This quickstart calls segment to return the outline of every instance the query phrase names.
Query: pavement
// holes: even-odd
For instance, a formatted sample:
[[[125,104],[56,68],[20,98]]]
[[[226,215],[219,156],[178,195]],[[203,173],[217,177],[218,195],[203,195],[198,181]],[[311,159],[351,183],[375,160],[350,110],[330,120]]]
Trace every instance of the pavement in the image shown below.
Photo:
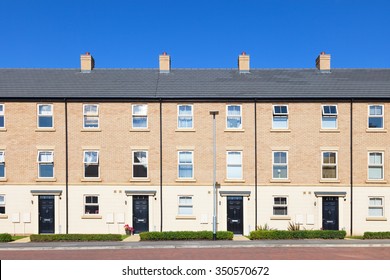
[[[44,242],[31,242],[29,237],[24,238],[8,243],[0,243],[0,250],[65,250],[96,249],[130,249],[169,248],[167,249],[180,248],[242,248],[265,247],[288,247],[292,248],[311,247],[390,247],[390,239],[378,240],[345,239],[341,240],[325,240],[321,239],[299,240],[250,240],[244,236],[236,235],[232,241],[220,240],[222,241],[175,241],[140,241],[139,235],[133,235],[120,242]]]

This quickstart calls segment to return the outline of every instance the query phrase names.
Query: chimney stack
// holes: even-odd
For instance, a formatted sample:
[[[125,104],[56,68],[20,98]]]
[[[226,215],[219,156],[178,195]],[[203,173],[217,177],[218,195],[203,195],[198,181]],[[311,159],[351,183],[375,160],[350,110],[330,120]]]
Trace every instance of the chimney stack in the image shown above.
[[[325,52],[321,52],[319,56],[317,57],[316,62],[316,68],[321,71],[328,72],[330,72],[331,68],[330,66],[331,56],[330,54],[326,54]]]
[[[248,55],[244,52],[243,51],[241,55],[239,55],[238,62],[238,67],[239,73],[249,73],[250,67],[249,63],[250,61],[249,55]]]
[[[81,55],[80,57],[81,67],[81,72],[88,72],[92,71],[95,65],[94,60],[94,59],[89,52],[85,52],[87,53]]]
[[[159,57],[159,69],[160,73],[169,73],[171,68],[171,66],[170,55],[169,55],[165,52],[163,52]]]

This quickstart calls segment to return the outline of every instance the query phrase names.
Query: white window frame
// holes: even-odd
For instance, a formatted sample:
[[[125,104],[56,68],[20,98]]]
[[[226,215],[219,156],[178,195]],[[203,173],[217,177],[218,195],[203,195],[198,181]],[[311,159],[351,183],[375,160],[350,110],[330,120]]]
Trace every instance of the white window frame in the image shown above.
[[[1,177],[0,178],[6,178],[6,173],[5,158],[5,152],[4,150],[0,150],[0,165],[3,165],[4,167],[4,175],[5,176]]]
[[[370,196],[368,202],[368,217],[373,217],[371,218],[380,217],[378,218],[386,216],[385,215],[385,207],[384,203],[385,203],[384,197],[378,196]],[[370,209],[381,209],[382,213],[382,215],[371,215],[370,213]],[[381,204],[379,205],[374,204],[373,206],[371,203],[372,199],[379,200],[381,201]]]
[[[4,125],[2,126],[0,126],[0,129],[4,129],[6,125],[5,122],[5,104],[0,104],[0,109],[1,107],[0,112],[0,119],[2,116]]]
[[[272,126],[272,129],[288,129],[289,125],[289,112],[288,105],[284,104],[276,104],[274,105],[273,106]],[[276,127],[275,124],[275,118],[281,118],[284,117],[286,118],[286,126],[284,127]],[[277,107],[286,107],[286,113],[276,112],[275,108]]]
[[[148,120],[149,122],[148,113],[148,105],[146,104],[132,104],[132,128],[135,129],[148,129]],[[137,118],[142,118],[146,118],[146,126],[144,127],[135,127],[134,124],[134,119]],[[145,113],[146,114],[136,113],[134,112],[134,108],[138,106],[144,106],[146,108]]]
[[[193,105],[191,104],[180,104],[178,105],[177,106],[177,128],[180,129],[193,129],[194,127],[194,120]],[[180,124],[180,118],[191,118],[191,127],[181,127]],[[180,107],[184,107],[182,106],[187,106],[191,108],[191,114],[189,115],[185,115],[187,114],[181,115],[180,112]]]
[[[53,108],[53,104],[37,104],[37,127],[41,129],[50,129],[54,128],[54,119]],[[52,126],[50,127],[43,127],[39,126],[39,121],[40,117],[46,117],[46,118],[50,117],[52,121]],[[50,108],[50,114],[41,114],[40,111],[40,106],[49,106]]]
[[[145,179],[149,178],[149,168],[148,161],[149,157],[148,152],[147,150],[133,150],[132,153],[132,167],[133,165],[132,174],[132,178],[135,179]],[[146,177],[137,177],[133,175],[135,175],[134,168],[136,166],[143,166],[141,165],[146,165]],[[142,152],[146,153],[146,163],[136,163],[135,160],[135,153],[137,153],[138,152]]]
[[[368,165],[367,176],[368,180],[373,181],[380,181],[384,180],[385,176],[384,171],[385,171],[384,166],[384,152],[382,151],[369,151],[368,154]],[[370,167],[381,167],[382,171],[382,178],[370,178]],[[370,160],[370,154],[381,154],[381,162],[380,164],[372,163],[371,165]]]
[[[54,158],[54,151],[50,150],[39,150],[37,154],[38,172],[38,178],[54,178],[55,176]],[[52,167],[53,171],[52,170],[53,176],[51,177],[47,177],[41,176],[40,171],[40,166],[43,165],[50,165],[51,163]],[[50,154],[51,160],[40,160],[40,157],[41,153],[45,153]]]
[[[99,107],[99,104],[83,104],[83,129],[99,129],[100,127]],[[89,117],[92,118],[96,118],[97,120],[97,127],[90,127],[86,126],[86,124],[85,119]],[[95,106],[96,108],[96,112],[88,111],[86,111],[86,108],[89,106]]]
[[[189,195],[179,195],[178,198],[178,215],[181,216],[192,216],[193,214],[193,196]],[[180,209],[184,209],[183,208],[187,209],[191,209],[191,213],[181,213]],[[185,203],[182,202],[182,199],[185,199]],[[190,203],[187,203],[188,202]]]
[[[384,119],[385,121],[384,114],[384,105],[375,104],[371,104],[369,105],[368,106],[368,112],[367,125],[368,129],[379,130],[383,130],[384,128]],[[381,118],[382,120],[382,127],[370,127],[370,118]],[[382,114],[380,115],[375,115],[377,114],[371,115],[370,108],[370,107],[374,107],[373,106],[377,107],[381,107]]]
[[[228,104],[230,105],[226,105],[226,129],[230,130],[241,129],[242,129],[243,120],[242,113],[242,105],[234,104]],[[240,119],[240,123],[239,127],[230,127],[228,126],[229,120],[229,118],[237,118],[239,117]],[[229,107],[231,107],[232,106],[238,106],[240,109],[240,114],[238,115],[229,115]]]
[[[321,123],[321,128],[324,129],[337,129],[338,127],[338,106],[334,104],[323,104],[325,105],[321,105],[322,112]],[[324,118],[335,118],[335,126],[333,127],[324,127]],[[334,107],[336,108],[336,112],[335,113],[329,112],[330,113],[325,112],[325,107]]]
[[[322,151],[321,156],[321,179],[324,180],[337,180],[338,178],[338,152],[336,151]],[[324,175],[324,167],[335,167],[336,173],[336,177],[334,178],[325,178]],[[335,155],[335,163],[325,163],[324,160],[324,154],[327,153],[334,153]]]
[[[178,174],[178,178],[181,179],[185,179],[183,180],[190,179],[194,179],[194,152],[190,150],[179,150],[177,154],[178,170],[177,168]],[[192,177],[180,177],[180,167],[181,165],[185,165],[193,167],[192,168]],[[191,155],[191,163],[180,163],[180,154],[182,153],[190,153]]]
[[[272,214],[273,216],[277,216],[284,217],[288,216],[289,211],[288,208],[288,196],[282,195],[275,195],[271,198],[273,199]],[[286,214],[275,214],[275,208],[277,207],[282,207],[286,209]],[[285,204],[279,204],[275,203],[275,199],[277,199],[278,198],[284,198],[286,202]]]
[[[97,150],[84,150],[83,153],[83,178],[89,179],[94,178],[100,178],[100,166],[99,151]],[[97,165],[98,167],[98,176],[96,177],[85,177],[85,170],[86,164],[93,165]],[[96,152],[97,154],[96,161],[92,161],[90,162],[86,161],[86,153],[88,153],[89,152]]]
[[[243,178],[243,155],[242,151],[238,150],[230,150],[226,152],[226,179],[229,180],[242,180]],[[229,174],[229,167],[240,167],[240,169],[241,177],[237,178],[231,176],[231,174]],[[229,162],[229,154],[233,154],[231,153],[239,153],[240,155],[240,162],[238,163],[233,163]]]
[[[288,158],[288,151],[280,150],[281,151],[277,150],[278,151],[274,150],[276,151],[272,151],[272,179],[277,180],[287,180],[289,177]],[[274,177],[274,167],[275,165],[280,166],[286,166],[286,175],[285,179],[283,176],[282,178]],[[278,153],[286,153],[286,163],[275,163],[275,154]]]
[[[84,199],[83,203],[84,207],[84,215],[99,215],[100,213],[99,196],[100,195],[89,194],[88,195],[84,195]],[[98,208],[97,213],[87,213],[86,208],[86,206],[97,206]],[[97,203],[92,202],[88,202],[86,201],[87,197],[96,197],[97,199]]]
[[[4,198],[2,200],[2,202],[0,199],[0,207],[4,207],[4,213],[0,213],[0,215],[5,215],[6,213],[6,196],[4,194],[0,194],[0,197]]]

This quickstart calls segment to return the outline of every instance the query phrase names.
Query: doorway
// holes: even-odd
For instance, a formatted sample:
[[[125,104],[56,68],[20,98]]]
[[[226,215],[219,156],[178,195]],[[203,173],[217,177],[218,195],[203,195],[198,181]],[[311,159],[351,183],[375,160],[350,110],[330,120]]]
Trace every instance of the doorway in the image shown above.
[[[339,230],[339,220],[338,197],[323,197],[322,221],[322,228],[325,230]]]
[[[137,233],[149,231],[149,197],[147,196],[133,196],[133,221],[134,233]]]
[[[39,233],[48,234],[53,234],[54,232],[55,221],[54,216],[54,196],[52,195],[40,195],[39,198]]]
[[[243,234],[243,197],[241,196],[227,196],[227,231],[231,231],[235,234]]]

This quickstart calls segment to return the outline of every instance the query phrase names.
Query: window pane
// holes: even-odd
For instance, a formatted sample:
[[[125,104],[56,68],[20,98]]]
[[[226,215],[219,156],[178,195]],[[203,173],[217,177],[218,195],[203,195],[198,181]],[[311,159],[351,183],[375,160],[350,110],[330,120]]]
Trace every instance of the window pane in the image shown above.
[[[274,152],[274,163],[287,163],[287,153],[285,152]]]
[[[147,105],[133,105],[133,115],[147,115]]]
[[[275,165],[273,167],[273,178],[287,178],[287,166],[283,166]]]
[[[369,167],[369,179],[383,179],[383,172],[382,167]]]
[[[372,106],[370,106],[370,116],[378,115],[382,115],[382,106],[374,105]]]
[[[51,152],[39,152],[38,159],[39,162],[53,162],[53,153]]]
[[[4,163],[0,163],[0,177],[3,177],[1,178],[5,177],[5,167]]]
[[[287,203],[287,198],[285,197],[274,197],[274,204],[279,205],[286,205]]]
[[[178,120],[178,127],[181,128],[190,128],[194,127],[192,125],[192,117],[179,117]]]
[[[287,215],[287,207],[273,207],[273,215]]]
[[[146,164],[147,162],[147,153],[144,151],[140,151],[132,153],[134,154],[134,163],[141,163]]]
[[[383,208],[381,207],[369,207],[369,216],[382,217],[383,215]]]
[[[5,124],[4,123],[4,116],[2,115],[0,115],[0,127],[3,128]]]
[[[287,114],[288,112],[287,106],[283,106],[275,105],[274,108],[274,114]]]
[[[228,152],[228,161],[227,159],[228,164],[241,164],[241,152]]]
[[[98,152],[94,151],[85,151],[84,154],[84,163],[98,163]]]
[[[227,170],[227,178],[230,179],[242,179],[242,167],[240,164],[239,166],[233,165],[228,165]]]
[[[382,164],[382,154],[380,153],[370,153],[369,156],[369,163],[372,164]]]
[[[85,214],[98,214],[99,212],[99,206],[97,205],[85,205]]]
[[[4,105],[2,104],[0,104],[0,114],[4,114]]]
[[[4,153],[3,151],[0,151],[0,163],[4,163],[5,160]]]
[[[369,117],[369,128],[383,128],[383,118],[381,117]]]
[[[284,129],[288,128],[288,117],[286,116],[274,116],[273,118],[273,122],[272,127],[275,129]]]
[[[147,178],[147,165],[133,165],[133,177],[135,177],[139,178],[139,177],[143,178]]]
[[[192,163],[192,152],[179,152],[179,163]]]
[[[85,165],[85,177],[99,177],[99,166],[97,165]]]
[[[50,105],[39,105],[38,112],[39,110],[39,115],[51,115],[52,113],[52,106]]]
[[[240,128],[241,126],[241,117],[228,117],[227,120],[227,127],[230,128]]]
[[[179,204],[181,205],[185,204],[183,205],[192,205],[192,197],[179,197]]]
[[[230,105],[232,106],[228,106],[228,116],[240,116],[241,114],[241,107],[237,105]]]
[[[337,178],[337,176],[336,167],[334,166],[323,166],[322,170],[322,174],[323,178]]]
[[[323,116],[322,119],[322,128],[327,129],[333,129],[337,128],[337,117],[335,116]]]
[[[147,126],[147,117],[139,117],[133,116],[133,127],[136,128],[146,128]]]
[[[84,105],[84,114],[87,115],[97,115],[98,113],[98,105],[91,105],[87,104],[89,105]]]
[[[183,215],[192,215],[193,211],[192,213],[192,206],[179,206],[178,213],[178,214]]]
[[[51,116],[39,116],[38,119],[38,126],[41,127],[53,127],[53,123],[52,118]]]
[[[5,214],[5,207],[4,206],[0,206],[0,214]]]
[[[182,116],[192,116],[192,106],[186,105],[182,105],[180,106],[179,107],[179,115]]]
[[[382,206],[382,198],[370,198],[369,201],[369,205],[372,206]]]
[[[39,177],[48,177],[52,178],[54,176],[53,171],[53,164],[39,164]]]
[[[193,172],[192,165],[179,165],[179,178],[193,178]]]
[[[335,164],[336,162],[336,153],[332,152],[324,152],[323,155],[323,163],[326,164]]]
[[[99,126],[99,117],[86,117],[88,116],[84,117],[84,127],[91,128],[98,128]]]

